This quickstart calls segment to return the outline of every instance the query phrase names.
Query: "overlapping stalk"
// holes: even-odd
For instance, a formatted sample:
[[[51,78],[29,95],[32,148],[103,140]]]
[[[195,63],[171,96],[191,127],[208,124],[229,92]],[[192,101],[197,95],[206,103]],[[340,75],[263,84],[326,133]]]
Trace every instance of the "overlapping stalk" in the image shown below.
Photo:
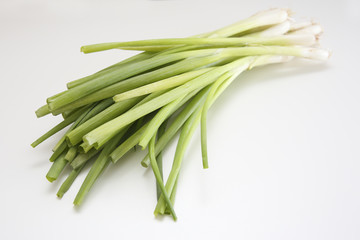
[[[138,145],[144,149],[148,148],[149,153],[140,163],[145,167],[151,165],[157,182],[158,200],[155,210],[155,215],[169,213],[176,219],[174,204],[176,188],[183,159],[188,145],[197,127],[201,124],[201,144],[204,169],[208,167],[206,129],[207,113],[212,104],[225,90],[244,71],[263,65],[286,62],[295,57],[324,60],[330,56],[329,51],[316,47],[322,28],[318,24],[311,22],[296,22],[290,18],[288,9],[271,9],[254,15],[242,21],[214,31],[187,38],[157,39],[128,42],[115,42],[84,46],[80,49],[85,53],[116,49],[135,50],[143,52],[91,75],[68,83],[68,90],[47,98],[47,104],[36,110],[36,115],[40,117],[50,114],[63,116],[64,120],[33,143],[33,148],[65,127],[71,125],[53,149],[53,155],[49,158],[53,163],[47,175],[49,181],[55,181],[65,167],[73,168],[57,194],[60,198],[64,195],[86,164],[93,164],[75,199],[74,204],[79,205],[102,172],[109,166],[124,158],[125,154]],[[156,159],[169,142],[180,132],[171,171],[165,179],[162,172],[161,162]]]

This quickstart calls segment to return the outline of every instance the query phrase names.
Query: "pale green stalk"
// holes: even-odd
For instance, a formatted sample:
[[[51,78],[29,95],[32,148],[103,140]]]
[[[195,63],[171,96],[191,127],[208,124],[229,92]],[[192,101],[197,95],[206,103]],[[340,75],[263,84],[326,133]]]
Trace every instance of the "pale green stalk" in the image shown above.
[[[157,182],[159,187],[160,187],[162,193],[161,195],[169,208],[169,209],[174,220],[176,221],[177,217],[172,204],[170,200],[169,196],[165,188],[164,184],[162,180],[162,177],[157,164],[155,153],[155,140],[156,136],[154,136],[151,140],[149,146],[149,153],[151,166]],[[157,212],[155,211],[154,210],[154,215],[157,216]]]
[[[164,181],[163,178],[163,151],[162,151],[156,156],[156,160],[159,170],[162,181]],[[168,120],[168,119],[163,122],[163,123],[159,128],[157,136],[157,138],[159,138],[165,133]],[[156,182],[156,186],[157,200],[160,198],[161,194],[161,187],[158,182]],[[170,195],[170,199],[171,201],[171,197]],[[155,149],[155,146],[151,146],[154,147]]]
[[[203,168],[208,168],[207,140],[206,127],[206,118],[208,110],[217,98],[225,89],[225,88],[229,86],[231,82],[239,76],[245,69],[241,68],[236,70],[226,73],[217,80],[212,86],[204,104],[201,117],[201,145],[203,164]],[[282,57],[264,56],[260,56],[255,59],[253,63],[249,67],[249,69],[254,67],[273,63],[277,63],[282,62],[287,60],[286,58]]]
[[[76,156],[78,152],[77,149],[77,147],[70,147],[64,158],[69,162],[72,162]]]
[[[51,182],[55,181],[68,163],[68,161],[64,159],[65,155],[65,152],[63,152],[53,163],[46,176],[47,180]]]
[[[202,105],[208,92],[210,88],[209,86],[200,91],[187,105],[179,114],[167,129],[165,133],[159,138],[156,144],[155,153],[157,155],[161,152],[187,120],[197,108]],[[150,161],[148,155],[146,155],[140,164],[144,167],[148,167],[150,163]]]
[[[216,74],[222,74],[223,71],[231,67],[235,67],[232,64],[228,64],[228,66],[217,68],[202,75],[190,81],[185,84],[167,92],[158,97],[147,102],[139,106],[128,111],[116,118],[108,122],[93,130],[87,134],[83,137],[83,141],[88,145],[97,148],[101,146],[109,140],[113,136],[124,127],[143,116],[158,109],[163,106],[184,95],[196,89],[204,87],[213,81],[217,76]],[[234,64],[240,64],[237,60]]]
[[[135,128],[138,129],[132,134],[110,154],[110,157],[114,164],[115,163],[132,148],[136,146],[138,143],[143,133],[149,124],[149,122],[142,124],[144,125],[139,128]],[[139,106],[144,103],[164,93],[160,91],[149,95],[141,101],[135,106],[133,107]]]
[[[88,161],[97,154],[99,153],[100,149],[98,150],[95,149],[91,149],[90,151],[86,153],[82,153],[78,154],[74,160],[70,164],[73,169],[78,169],[83,164]]]
[[[226,48],[222,49],[214,49],[196,50],[153,57],[155,58],[159,58],[171,56],[179,54],[186,54],[189,56],[197,56],[197,54],[202,54],[202,56],[213,55],[206,59],[215,58],[219,60],[224,58],[260,55],[286,55],[302,57],[323,60],[327,59],[329,56],[329,52],[325,50],[321,49],[298,47],[265,46],[261,46],[257,47]],[[120,82],[120,86],[115,87],[113,86],[99,91],[89,99],[84,102],[84,99],[80,99],[86,91],[82,91],[77,96],[75,93],[75,99],[70,100],[71,103],[74,100],[79,99],[80,103],[73,103],[68,107],[74,108],[90,102],[96,101],[109,96],[117,94],[119,90],[118,87],[122,90],[119,91],[124,91],[131,90],[125,88],[122,84],[128,85],[128,82],[124,83]],[[177,74],[184,72],[186,68],[192,69],[183,62],[192,61],[196,61],[201,65],[203,58],[199,60],[188,59],[178,63],[180,68],[176,70],[172,68],[176,64],[171,65],[160,70],[160,73],[165,74],[161,77],[163,78],[169,77],[174,75],[173,71],[178,71]],[[75,89],[79,90],[80,87],[86,85],[86,83],[76,88],[68,90],[70,94],[74,94]],[[145,78],[148,81],[154,81],[149,79],[146,73],[137,77]],[[57,98],[64,98],[69,99],[66,94],[62,94]],[[99,82],[103,89],[108,82],[108,81],[104,83]],[[99,85],[94,83],[92,91],[95,90]],[[137,80],[131,87],[135,88],[141,85],[136,85]],[[61,111],[70,110],[63,106],[59,106],[62,107]],[[153,71],[148,73],[149,74],[154,74],[157,70]],[[50,105],[52,104],[49,102],[49,108],[52,109]],[[156,73],[154,77],[158,76]],[[88,92],[86,95],[92,92]],[[168,70],[172,69],[172,71]]]
[[[59,148],[54,151],[49,160],[50,162],[54,162],[62,153],[65,153],[65,155],[68,150],[68,146],[65,141],[64,143],[63,141],[63,145],[62,143]]]
[[[197,93],[196,90],[185,97],[175,105],[171,103],[161,109],[151,120],[151,121],[145,124],[126,140],[116,149],[112,152],[110,156],[113,162],[115,163],[133,147],[140,142],[141,139],[145,136],[150,136],[150,139],[154,134],[157,130],[164,121],[181,106],[185,103]],[[170,127],[164,134],[172,132]],[[159,137],[162,137],[162,135],[159,134]],[[159,153],[157,150],[157,155]]]
[[[182,128],[176,151],[174,160],[172,168],[167,181],[166,185],[165,185],[167,192],[172,192],[173,189],[180,170],[182,160],[186,149],[197,126],[201,119],[202,111],[202,107],[198,107],[200,108],[190,117]],[[238,69],[234,69],[234,72],[232,73],[225,74],[224,78],[216,83],[216,81],[213,85],[213,91],[211,95],[209,93],[206,104],[202,106],[210,107],[211,105],[217,98],[241,72],[247,68],[239,67]],[[249,64],[248,67],[252,67],[268,63],[272,63],[278,61],[275,57],[275,60],[268,56],[265,56],[252,65]],[[165,212],[166,206],[163,196],[159,199],[155,212],[162,214]]]
[[[81,113],[75,113],[65,119],[47,132],[40,137],[31,144],[32,147],[35,147],[45,140],[47,139],[56,133],[72,123],[79,117],[80,117]],[[83,107],[86,108],[88,107]]]
[[[110,106],[96,115],[89,119],[85,122],[79,126],[68,133],[67,132],[66,136],[71,145],[75,145],[81,142],[84,135],[92,130],[116,117],[123,113],[129,109],[138,102],[139,102],[141,98],[132,98],[134,99],[129,99],[120,103],[116,103]]]
[[[153,136],[156,134],[157,130],[160,126],[170,115],[172,113],[188,100],[188,98],[185,99],[186,95],[185,96],[181,96],[165,106],[160,109],[160,110],[151,121],[150,121],[148,126],[144,132],[140,139],[139,144],[144,149],[147,145]]]
[[[55,152],[56,152],[58,148],[63,147],[64,144],[68,145],[67,144],[65,140],[66,140],[66,134],[76,128],[81,121],[87,114],[91,109],[90,107],[87,111],[83,112],[67,130],[65,134],[63,134],[63,135],[57,143],[53,148],[52,150]],[[66,119],[70,116],[72,115],[69,115]],[[76,112],[72,113],[73,114]]]
[[[50,113],[50,111],[47,105],[44,105],[42,106],[38,109],[35,111],[36,116],[39,118],[44,116]]]
[[[246,56],[250,56],[273,55],[278,55],[291,56],[321,60],[326,60],[329,56],[329,51],[324,49],[313,48],[296,46],[291,46],[287,47],[281,46],[259,46],[257,47],[253,47],[231,48],[227,48],[223,49],[224,56],[239,56],[237,57]]]
[[[173,186],[173,191],[172,191],[170,196],[170,200],[173,205],[175,204],[175,200],[177,189],[178,181],[179,177],[179,173],[178,176],[175,181],[174,188]],[[170,214],[169,208],[167,206],[164,213],[166,214]]]
[[[230,77],[231,77],[229,73],[230,72],[227,72],[214,82],[211,87],[209,93],[203,106],[201,117],[201,143],[202,157],[203,167],[204,169],[208,168],[208,164],[207,143],[207,134],[206,127],[207,119],[206,121],[207,116],[207,112],[209,108],[209,103],[213,97],[217,89],[221,83]]]
[[[211,68],[207,68],[193,71],[187,72],[168,78],[136,88],[116,95],[112,98],[117,102],[131,98],[148,94],[158,91],[163,90],[169,89],[178,86],[207,72],[213,68],[209,67]]]
[[[67,87],[68,89],[73,88],[82,84],[86,82],[90,81],[103,75],[110,72],[110,71],[114,71],[117,67],[122,67],[126,64],[128,64],[144,60],[149,58],[153,56],[155,54],[153,53],[144,52],[139,54],[138,54],[124,60],[108,67],[97,72],[93,74],[67,83]]]
[[[171,54],[160,56],[156,56],[145,60],[120,67],[113,71],[106,73],[98,78],[92,80],[84,83],[76,87],[72,88],[61,94],[55,98],[51,97],[47,99],[48,106],[51,112],[53,111],[83,97],[101,89],[108,86],[125,79],[166,64],[177,61],[187,58],[196,56],[197,57],[213,55],[216,50],[210,49],[205,50],[200,50],[183,52]]]
[[[100,112],[107,108],[109,106],[114,103],[112,99],[107,99],[93,105],[78,118],[74,123],[67,131],[58,142],[53,149],[54,152],[60,144],[65,141],[66,137],[67,134],[85,122],[89,119],[96,115]]]
[[[181,165],[186,149],[189,144],[192,137],[200,121],[201,115],[202,107],[199,107],[190,117],[186,122],[182,128],[181,131],[177,146],[173,163],[172,168],[168,177],[165,187],[167,193],[171,193],[173,189],[178,175],[180,170]],[[157,213],[164,214],[166,207],[166,203],[164,195],[162,194],[159,200],[155,209],[155,214]]]
[[[110,163],[110,159],[103,155],[98,157],[92,166],[81,187],[78,193],[77,194],[75,199],[73,203],[75,205],[80,205],[83,201],[85,197],[88,193],[97,179]]]
[[[60,198],[64,197],[63,196],[69,189],[79,174],[86,164],[86,162],[78,168],[77,169],[73,169],[61,186],[58,191],[57,194],[58,197]]]
[[[201,146],[203,163],[203,167],[204,169],[208,168],[208,163],[207,144],[207,133],[206,129],[207,115],[208,110],[215,99],[214,98],[217,91],[219,87],[222,83],[226,81],[231,82],[239,76],[246,69],[241,67],[241,68],[230,71],[221,76],[212,86],[204,104],[201,116]]]
[[[269,26],[278,24],[284,22],[288,17],[288,9],[271,9],[266,11],[260,12],[248,18],[208,33],[205,33],[193,36],[192,38],[198,38],[227,37],[264,26]],[[107,44],[92,44],[94,45],[83,46],[81,49],[82,52],[87,53],[108,50],[116,47],[115,45]]]
[[[182,106],[190,99],[197,94],[200,90],[201,89],[196,89],[190,93],[185,96],[182,96],[172,102],[161,108],[157,114],[151,119],[149,125],[146,129],[141,138],[139,142],[139,144],[143,149],[146,147],[150,140],[153,135],[155,135],[157,130],[166,119],[178,109]]]
[[[109,155],[116,147],[126,132],[126,130],[116,136],[112,139],[110,141],[103,149],[98,157],[92,166],[81,187],[74,201],[74,205],[80,205],[87,194],[90,190],[96,180],[108,165],[111,161],[110,160]]]
[[[97,115],[90,119],[82,125],[77,128],[73,131],[67,134],[67,138],[69,142],[73,145],[81,142],[84,135],[99,126],[103,124],[130,109],[140,105],[162,94],[162,90],[149,95],[144,98],[140,97],[135,98],[126,100],[120,103],[116,103],[99,113]],[[82,144],[83,149],[87,152],[92,147]]]
[[[128,138],[113,151],[110,155],[111,160],[115,163],[119,160],[120,160],[123,155],[124,155],[138,143],[143,133],[147,127],[149,123],[145,123],[144,125]]]
[[[269,36],[258,37],[254,36],[248,36],[232,38],[181,38],[159,39],[145,40],[126,42],[119,42],[96,44],[104,48],[109,48],[107,49],[118,48],[128,50],[151,51],[160,51],[165,50],[169,48],[181,45],[190,46],[202,46],[205,48],[231,47],[253,45],[299,45],[305,42],[314,42],[315,38],[312,34],[305,34],[304,36],[298,35],[291,35]],[[84,46],[85,47],[89,47],[94,45]]]
[[[118,117],[106,123],[86,134],[83,138],[84,143],[89,146],[94,146],[95,148],[99,148],[124,127],[143,116],[167,104],[181,96],[190,92],[196,89],[200,89],[215,81],[218,76],[229,70],[240,67],[247,68],[256,57],[246,57],[220,67],[218,67],[198,77],[178,87],[163,94],[162,95],[126,112]],[[233,56],[259,55],[263,54],[288,55],[300,56],[312,58],[317,57],[319,49],[315,50],[311,48],[285,47],[279,47],[274,46],[270,47],[253,47],[235,48],[223,49],[222,53],[226,55]],[[323,55],[324,52],[320,52],[320,58],[325,56]]]
[[[54,110],[55,113],[65,111],[73,108],[77,108],[84,105],[94,102],[98,101],[105,98],[112,97],[117,94],[128,91],[147,84],[151,83],[193,70],[199,68],[206,67],[217,62],[222,59],[221,55],[217,54],[217,50],[211,49],[212,55],[210,56],[198,56],[191,58],[185,59],[173,64],[152,71],[128,78],[128,79],[112,84],[101,89],[97,91],[74,101],[69,104]]]
[[[63,118],[64,119],[71,115],[73,113],[79,109],[77,108],[78,109],[74,109],[63,112],[61,114]]]
[[[79,151],[81,153],[87,153],[92,149],[91,145],[90,147],[83,143],[78,146],[80,146]]]
[[[214,31],[207,33],[196,35],[196,37],[215,37],[219,36],[223,37],[227,37],[239,34],[248,31],[252,29],[256,29],[263,26],[269,26],[281,23],[287,20],[289,15],[287,9],[271,9],[269,10],[263,11],[253,15],[246,19],[240,20],[239,22],[235,23]]]

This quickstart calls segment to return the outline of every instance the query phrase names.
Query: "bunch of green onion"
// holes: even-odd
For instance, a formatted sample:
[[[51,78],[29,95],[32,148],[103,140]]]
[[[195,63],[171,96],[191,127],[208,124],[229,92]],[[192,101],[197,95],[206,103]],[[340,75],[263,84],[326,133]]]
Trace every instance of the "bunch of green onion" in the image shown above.
[[[155,176],[157,185],[158,199],[154,215],[169,213],[176,220],[176,215],[173,207],[179,173],[186,149],[197,127],[201,125],[201,143],[203,168],[208,168],[206,133],[206,119],[208,110],[214,102],[241,73],[254,67],[288,61],[295,57],[323,60],[328,59],[330,51],[316,47],[323,28],[311,21],[297,22],[290,18],[288,9],[271,9],[256,14],[246,19],[212,32],[201,34],[187,38],[162,39],[95,44],[81,47],[81,52],[88,53],[113,49],[135,50],[142,52],[91,75],[68,83],[66,90],[48,98],[47,103],[35,112],[38,117],[61,114],[63,118],[61,122],[30,145],[34,147],[65,127],[70,126],[54,147],[51,158],[52,165],[46,176],[50,182],[55,181],[66,167],[72,169],[56,195],[62,198],[86,164],[92,165],[74,201],[75,206],[81,204],[84,198],[100,175],[108,166],[117,162],[128,152],[138,145],[149,152],[141,162],[144,167],[151,166]],[[162,172],[162,151],[179,131],[179,137],[171,171],[166,179]]]

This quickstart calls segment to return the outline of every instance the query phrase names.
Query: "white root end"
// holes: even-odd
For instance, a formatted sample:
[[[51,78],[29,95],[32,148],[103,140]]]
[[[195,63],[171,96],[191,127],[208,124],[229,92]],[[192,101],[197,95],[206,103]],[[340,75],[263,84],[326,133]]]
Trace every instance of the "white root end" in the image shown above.
[[[314,35],[318,37],[319,35],[323,33],[323,28],[318,24],[315,24],[308,26],[304,28],[291,32],[290,34],[310,34]]]
[[[247,35],[247,36],[256,37],[266,37],[279,36],[284,34],[288,32],[291,24],[289,20],[287,20],[283,22],[275,25],[265,30]]]
[[[310,26],[314,24],[313,23],[312,21],[305,21],[299,22],[293,21],[291,24],[289,31],[296,31]]]
[[[324,61],[329,59],[331,55],[331,51],[327,49],[315,48],[304,48],[302,51],[302,53],[303,57],[311,59],[319,60]]]
[[[289,9],[278,8],[272,9],[271,9],[257,13],[250,18],[254,21],[256,21],[259,26],[272,25],[281,23],[287,20],[289,16],[290,12],[291,13]]]
[[[317,37],[311,34],[295,34],[293,35],[288,35],[290,43],[293,45],[310,46],[311,46],[317,43]]]

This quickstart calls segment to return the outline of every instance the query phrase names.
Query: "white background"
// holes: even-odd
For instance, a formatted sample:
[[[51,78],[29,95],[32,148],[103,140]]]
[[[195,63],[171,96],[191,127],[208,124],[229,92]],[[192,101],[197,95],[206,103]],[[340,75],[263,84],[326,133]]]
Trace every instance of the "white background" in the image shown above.
[[[359,37],[360,17],[358,0],[332,1],[188,1],[2,1],[0,3],[0,37],[1,125],[0,144],[1,156],[0,179],[0,239],[221,239],[360,239],[360,193],[359,189],[360,177],[360,118]],[[51,184],[45,178],[49,163],[50,150],[59,135],[32,149],[29,144],[61,119],[52,117],[37,119],[33,111],[43,104],[47,97],[65,89],[65,83],[93,72],[131,55],[131,52],[110,51],[85,55],[78,52],[81,45],[101,42],[188,36],[216,29],[271,7],[290,7],[298,18],[313,19],[321,23],[325,30],[322,41],[323,46],[333,50],[333,57],[327,62],[296,61],[292,63],[255,69],[242,75],[211,109],[208,119],[209,170],[202,170],[198,131],[187,154],[180,178],[175,206],[179,219],[175,224],[170,217],[155,218],[152,213],[156,203],[155,184],[152,172],[140,166],[141,152],[130,154],[119,164],[111,165],[95,185],[81,208],[73,209],[72,202],[85,174],[80,176],[62,200],[58,200],[55,194],[64,177]],[[164,155],[167,161],[172,161],[174,142]]]

